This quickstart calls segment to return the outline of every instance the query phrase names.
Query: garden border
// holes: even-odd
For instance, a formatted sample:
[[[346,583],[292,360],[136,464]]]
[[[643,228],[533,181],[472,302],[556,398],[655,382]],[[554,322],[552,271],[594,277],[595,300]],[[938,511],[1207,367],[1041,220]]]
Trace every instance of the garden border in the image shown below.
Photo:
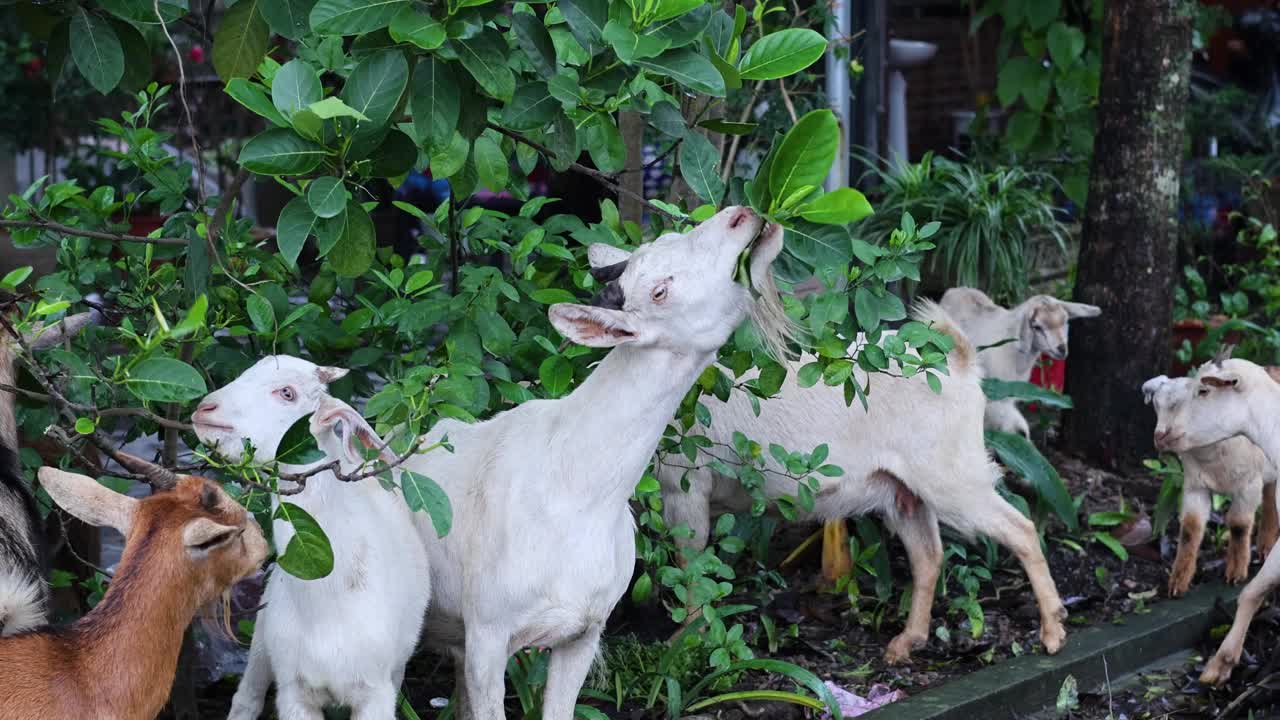
[[[1211,628],[1211,614],[1220,599],[1232,611],[1240,589],[1212,582],[1195,588],[1182,599],[1163,599],[1146,614],[1127,614],[1120,622],[1090,627],[1069,635],[1067,644],[1059,655],[1028,654],[970,674],[862,716],[871,720],[972,720],[976,718],[1008,717],[1014,713],[1034,713],[1054,704],[1064,679],[1073,674],[1082,690],[1101,686],[1110,678],[1112,682],[1179,651],[1194,648]]]

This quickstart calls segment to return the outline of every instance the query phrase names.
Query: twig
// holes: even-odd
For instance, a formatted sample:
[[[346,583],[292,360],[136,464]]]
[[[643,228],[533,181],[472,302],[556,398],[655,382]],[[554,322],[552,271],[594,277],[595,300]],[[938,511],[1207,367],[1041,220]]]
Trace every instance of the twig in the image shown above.
[[[367,470],[348,473],[341,472],[338,459],[334,459],[303,472],[295,473],[279,473],[277,478],[297,484],[296,488],[278,489],[274,491],[281,495],[291,495],[302,491],[309,477],[331,470],[338,480],[344,482],[356,482],[371,478],[400,466],[418,454],[429,451],[433,447],[423,448],[423,441],[420,437],[404,454],[398,456],[392,461],[378,464]],[[379,451],[385,450],[386,442]]]
[[[116,242],[126,242],[185,247],[188,243],[186,239],[165,237],[152,238],[122,233],[115,233],[93,230],[71,226],[44,219],[32,220],[5,220],[0,220],[0,227],[11,228],[39,228],[63,234]]]
[[[73,404],[64,396],[42,366],[34,360],[34,354],[30,346],[4,315],[0,313],[0,323],[22,350],[22,359],[36,380],[50,396],[54,406],[65,420],[73,426],[77,419]],[[113,459],[123,468],[129,467],[116,450],[98,431],[94,431],[84,436],[105,454]],[[66,448],[71,449],[73,444],[62,429],[56,425],[49,428],[49,433]],[[145,476],[126,471],[111,474],[143,482],[147,481]]]
[[[227,277],[247,292],[255,293],[250,287],[232,274],[225,264],[217,247],[217,241],[224,228],[231,204],[238,195],[244,183],[248,180],[250,173],[246,168],[241,167],[228,186],[223,190],[219,203],[212,216],[206,236],[208,250],[220,268]]]
[[[76,403],[70,403],[70,407],[77,412],[93,414],[102,417],[136,416],[149,420],[163,427],[183,431],[190,431],[194,429],[191,425],[164,418],[144,408],[122,407],[101,409]],[[0,390],[23,396],[33,400],[44,402],[53,402],[53,397],[47,394],[28,390],[0,382]]]
[[[740,141],[742,136],[736,134],[732,140],[726,157],[722,171],[722,182],[728,183],[732,173]],[[757,82],[754,86],[753,92],[751,98],[744,108],[739,121],[741,124],[747,122],[754,107],[760,91],[764,84],[763,82]]]
[[[778,83],[782,98],[785,106],[793,123],[798,122],[798,117],[794,106],[786,88],[784,80],[780,79],[779,78]]]
[[[624,187],[606,174],[596,169],[587,167],[573,160],[568,167],[574,171],[588,176],[605,186],[620,194],[633,198],[650,210],[661,215],[669,220],[676,221],[680,219],[669,212],[648,201],[642,194],[634,192]],[[487,127],[535,150],[552,159],[558,157],[553,151],[539,143],[507,129],[492,123],[486,123]]]
[[[204,208],[206,199],[204,187],[206,174],[202,155],[198,140],[186,91],[187,82],[185,72],[185,65],[180,51],[165,22],[159,6],[159,0],[153,0],[153,11],[173,52],[174,59],[177,64],[179,73],[179,100],[182,105],[197,169],[197,197],[199,201],[199,207]]]

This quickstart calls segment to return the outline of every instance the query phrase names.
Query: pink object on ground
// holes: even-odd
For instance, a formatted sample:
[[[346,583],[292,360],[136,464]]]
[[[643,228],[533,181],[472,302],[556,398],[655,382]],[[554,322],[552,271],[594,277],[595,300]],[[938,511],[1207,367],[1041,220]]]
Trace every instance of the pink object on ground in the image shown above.
[[[892,690],[884,684],[875,684],[869,689],[867,698],[861,697],[829,681],[825,681],[825,685],[835,698],[843,716],[847,718],[859,716],[888,704],[905,698],[906,694],[900,690]],[[832,716],[828,713],[824,713],[823,717],[828,719]]]

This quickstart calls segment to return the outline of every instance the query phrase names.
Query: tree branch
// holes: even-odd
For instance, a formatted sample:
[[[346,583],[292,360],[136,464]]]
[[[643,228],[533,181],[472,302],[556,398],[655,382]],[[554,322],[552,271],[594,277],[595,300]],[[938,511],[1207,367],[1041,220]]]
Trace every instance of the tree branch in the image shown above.
[[[144,408],[124,407],[100,409],[90,406],[74,403],[69,403],[71,408],[77,412],[91,414],[102,417],[114,417],[129,416],[140,417],[153,422],[163,427],[181,431],[190,431],[194,429],[191,425],[172,420],[159,416]],[[5,391],[34,400],[47,403],[55,401],[51,395],[32,391],[0,382],[0,391]]]
[[[152,238],[122,233],[99,231],[76,227],[44,219],[32,220],[16,220],[0,219],[0,228],[39,228],[62,234],[116,242],[127,242],[171,246],[185,246],[189,243],[186,239],[165,237]]]
[[[297,488],[277,488],[273,491],[280,495],[294,495],[304,490],[308,478],[330,470],[338,480],[344,482],[356,482],[370,478],[400,466],[415,456],[441,446],[443,441],[423,449],[424,440],[420,437],[405,453],[396,457],[393,461],[377,464],[367,470],[344,473],[340,470],[339,461],[335,458],[306,471],[295,473],[277,472],[278,479],[295,483]],[[272,490],[250,480],[253,484],[269,491]],[[387,444],[383,443],[379,451],[385,450]]]
[[[675,221],[682,219],[650,202],[640,194],[634,192],[626,188],[608,175],[596,169],[587,167],[573,160],[568,167],[574,171],[588,176],[618,193],[635,199],[651,211],[657,213],[670,220]],[[493,123],[486,123],[487,127],[518,142],[534,149],[546,156],[553,159],[557,157],[556,153],[545,146],[521,135]]]

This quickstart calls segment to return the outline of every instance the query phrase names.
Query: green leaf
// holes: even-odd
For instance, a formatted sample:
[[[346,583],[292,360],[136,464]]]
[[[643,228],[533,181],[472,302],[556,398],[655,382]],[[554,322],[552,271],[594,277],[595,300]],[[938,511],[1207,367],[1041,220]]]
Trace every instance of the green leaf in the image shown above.
[[[269,0],[260,4],[259,11],[267,23],[271,31],[291,40],[298,40],[309,31],[309,15],[317,0]]]
[[[788,662],[769,659],[750,659],[733,663],[728,667],[705,675],[690,689],[684,695],[689,698],[699,698],[707,687],[718,687],[714,683],[727,674],[739,674],[748,670],[759,670],[787,677],[798,685],[812,692],[831,714],[834,720],[842,720],[843,716],[838,703],[830,691],[819,677],[810,671]]]
[[[307,191],[307,202],[314,214],[321,218],[331,218],[341,213],[347,204],[349,195],[342,181],[335,177],[329,176],[323,176],[313,181]]]
[[[1009,60],[999,69],[997,87],[997,96],[1002,106],[1011,106],[1026,89],[1037,83],[1040,73],[1043,69],[1037,61],[1027,56],[1019,56]]]
[[[290,118],[299,110],[310,107],[322,99],[323,91],[319,77],[313,67],[304,60],[296,59],[287,63],[277,71],[272,81],[271,93],[274,106],[285,118]]]
[[[401,474],[401,489],[407,504],[413,512],[426,511],[430,517],[437,536],[442,538],[449,533],[452,523],[452,506],[447,494],[435,481],[424,475],[405,470]]]
[[[690,133],[685,139],[679,151],[679,167],[681,175],[688,184],[701,198],[714,205],[718,205],[725,189],[719,170],[720,153],[705,136],[698,133]]]
[[[118,86],[122,91],[136,93],[145,88],[152,75],[152,52],[146,40],[134,25],[114,18],[109,21],[119,41],[122,49],[124,70]]]
[[[594,163],[600,171],[608,173],[620,172],[625,168],[626,156],[626,147],[622,136],[609,114],[597,113],[581,128],[585,134],[584,141]]]
[[[168,402],[186,402],[203,396],[208,392],[204,379],[194,367],[177,359],[162,357],[153,357],[141,362],[132,369],[124,382],[127,388],[138,398],[145,401]]]
[[[81,73],[98,92],[106,95],[118,85],[124,74],[124,55],[117,33],[106,20],[91,14],[83,7],[77,5],[71,18],[70,33],[70,52],[76,66]]]
[[[329,539],[314,518],[299,506],[287,501],[281,503],[273,515],[274,519],[287,521],[293,526],[294,534],[287,544],[285,552],[278,557],[277,563],[282,570],[302,580],[314,580],[328,576],[334,568],[334,555]]]
[[[1040,130],[1041,118],[1038,113],[1027,110],[1019,110],[1009,120],[1006,132],[1007,137],[1012,147],[1021,150],[1029,148]]]
[[[214,34],[212,55],[213,65],[219,77],[226,81],[237,77],[248,78],[254,75],[268,48],[270,29],[258,9],[261,0],[241,0],[226,11],[218,28]]]
[[[826,50],[827,42],[822,35],[808,28],[788,28],[764,36],[751,45],[739,64],[740,76],[745,80],[771,80],[787,77],[808,67],[818,60]]]
[[[376,242],[374,224],[369,215],[358,202],[352,200],[348,202],[345,214],[346,221],[342,232],[333,248],[326,257],[328,263],[337,275],[347,277],[358,277],[368,270],[372,264]]]
[[[1084,49],[1086,42],[1084,34],[1079,29],[1060,22],[1054,22],[1048,31],[1048,47],[1053,64],[1064,69],[1070,67],[1080,56]]]
[[[316,218],[312,231],[317,240],[317,249],[319,257],[326,257],[341,238],[346,228],[347,216],[345,211],[334,218],[326,219]]]
[[[834,113],[824,109],[811,111],[801,118],[791,130],[787,132],[772,161],[768,179],[770,192],[774,202],[784,199],[804,185],[821,186],[835,158],[839,142],[839,128]]]
[[[510,350],[516,339],[515,335],[507,321],[494,311],[479,311],[475,313],[474,320],[484,348],[490,353],[499,357],[505,356]]]
[[[858,287],[855,292],[854,301],[855,315],[860,327],[869,332],[878,327],[880,320],[878,299],[867,287]]]
[[[322,120],[340,117],[350,117],[362,121],[369,121],[368,117],[348,105],[337,97],[329,97],[308,106],[307,110]]]
[[[413,116],[414,130],[417,140],[432,151],[447,147],[454,136],[460,110],[459,90],[455,76],[446,63],[431,55],[419,61],[414,71],[410,102]],[[453,173],[444,173],[444,178]]]
[[[559,397],[568,391],[573,377],[573,366],[567,359],[559,355],[554,355],[543,360],[539,368],[539,378],[544,388],[551,397]]]
[[[452,41],[460,61],[485,92],[494,97],[505,102],[511,101],[515,88],[515,77],[512,71],[507,57],[508,49],[503,37],[495,32],[487,31],[470,39],[457,39]]]
[[[433,149],[430,158],[430,167],[435,178],[451,178],[465,167],[470,153],[471,145],[459,132],[453,132],[448,143]]]
[[[298,258],[308,236],[314,232],[318,219],[304,197],[294,197],[281,211],[277,224],[277,241],[278,249],[290,267],[296,267]]]
[[[240,104],[278,127],[289,127],[290,123],[278,110],[268,97],[264,88],[257,84],[241,78],[234,78],[226,85],[225,92]]]
[[[556,74],[556,59],[554,45],[543,21],[533,14],[520,12],[511,16],[512,28],[518,45],[525,54],[538,75],[549,78]]]
[[[1079,527],[1074,503],[1066,487],[1055,469],[1027,439],[1017,434],[988,430],[984,433],[987,446],[994,450],[1000,461],[1025,479],[1063,522],[1071,532],[1076,532]]]
[[[587,52],[593,55],[603,47],[603,32],[608,20],[609,9],[608,0],[559,0],[557,6],[568,25],[573,35]]]
[[[1008,398],[1012,398],[1022,401],[1036,402],[1049,407],[1068,409],[1073,407],[1070,397],[1051,389],[1038,386],[1028,382],[1006,381],[988,377],[982,379],[982,387],[987,398],[991,401],[996,401]]]
[[[96,425],[92,419],[85,417],[79,417],[75,423],[74,428],[77,433],[83,435],[91,435],[96,429]]]
[[[687,48],[669,50],[654,58],[637,59],[635,64],[675,80],[690,89],[715,97],[724,97],[726,91],[724,79],[708,58]]]
[[[271,303],[260,295],[254,294],[246,297],[246,310],[255,329],[260,334],[269,335],[275,331],[275,315]]]
[[[326,151],[320,145],[302,138],[290,129],[270,129],[254,137],[242,148],[239,158],[239,163],[252,172],[265,175],[295,175],[304,174],[316,168],[326,156]]]
[[[560,102],[549,94],[547,84],[540,82],[531,82],[522,85],[517,89],[512,100],[504,109],[502,117],[502,124],[509,129],[526,131],[543,128],[554,120],[560,108]]]
[[[483,135],[476,140],[473,147],[473,157],[479,177],[479,183],[494,192],[500,192],[506,188],[509,174],[509,166],[508,161],[497,142],[487,135]]]
[[[433,50],[440,47],[447,37],[445,27],[422,8],[416,5],[409,5],[399,11],[392,20],[389,29],[391,37],[398,42],[407,42],[426,50]]]
[[[1115,538],[1107,532],[1096,531],[1092,535],[1093,538],[1108,548],[1122,561],[1126,561],[1128,557],[1127,549]]]
[[[648,33],[639,35],[632,31],[627,24],[614,20],[609,20],[603,31],[603,37],[613,48],[619,59],[625,63],[630,64],[641,58],[655,57],[668,49],[669,43],[665,40]]]
[[[8,272],[0,281],[0,287],[9,290],[13,290],[30,276],[33,270],[32,266],[22,266]]]
[[[172,23],[188,13],[187,3],[180,0],[162,0],[158,3],[148,0],[99,0],[98,5],[117,17],[136,23],[149,24]],[[156,14],[157,4],[160,12],[160,19]]]
[[[535,291],[531,294],[531,298],[537,302],[548,305],[563,302],[574,303],[579,302],[577,298],[567,290],[559,288],[547,288]]]
[[[403,52],[395,49],[385,49],[366,56],[357,66],[348,79],[341,96],[346,104],[367,118],[367,122],[360,125],[358,132],[375,131],[388,124],[408,84],[408,65]]]
[[[388,26],[397,13],[409,5],[408,0],[319,0],[310,13],[310,23],[313,30],[322,35],[353,35],[371,32]]]
[[[293,465],[308,465],[325,459],[325,453],[319,449],[317,442],[310,429],[310,422],[312,414],[308,413],[293,423],[281,439],[272,455],[278,462]]]
[[[842,187],[819,197],[797,209],[797,213],[806,220],[820,224],[842,225],[855,222],[875,212],[866,198],[860,191],[847,187]]]
[[[818,380],[822,377],[823,369],[820,363],[816,362],[809,362],[802,366],[797,373],[797,384],[803,388],[809,388],[816,384]]]
[[[366,174],[373,177],[395,178],[405,174],[412,170],[418,159],[418,150],[412,138],[398,129],[389,131],[381,144],[371,152],[368,159],[372,163]]]
[[[1059,16],[1061,11],[1060,0],[1033,0],[1035,1],[1022,3],[1025,10],[1027,20],[1033,30],[1042,30],[1051,22]]]

